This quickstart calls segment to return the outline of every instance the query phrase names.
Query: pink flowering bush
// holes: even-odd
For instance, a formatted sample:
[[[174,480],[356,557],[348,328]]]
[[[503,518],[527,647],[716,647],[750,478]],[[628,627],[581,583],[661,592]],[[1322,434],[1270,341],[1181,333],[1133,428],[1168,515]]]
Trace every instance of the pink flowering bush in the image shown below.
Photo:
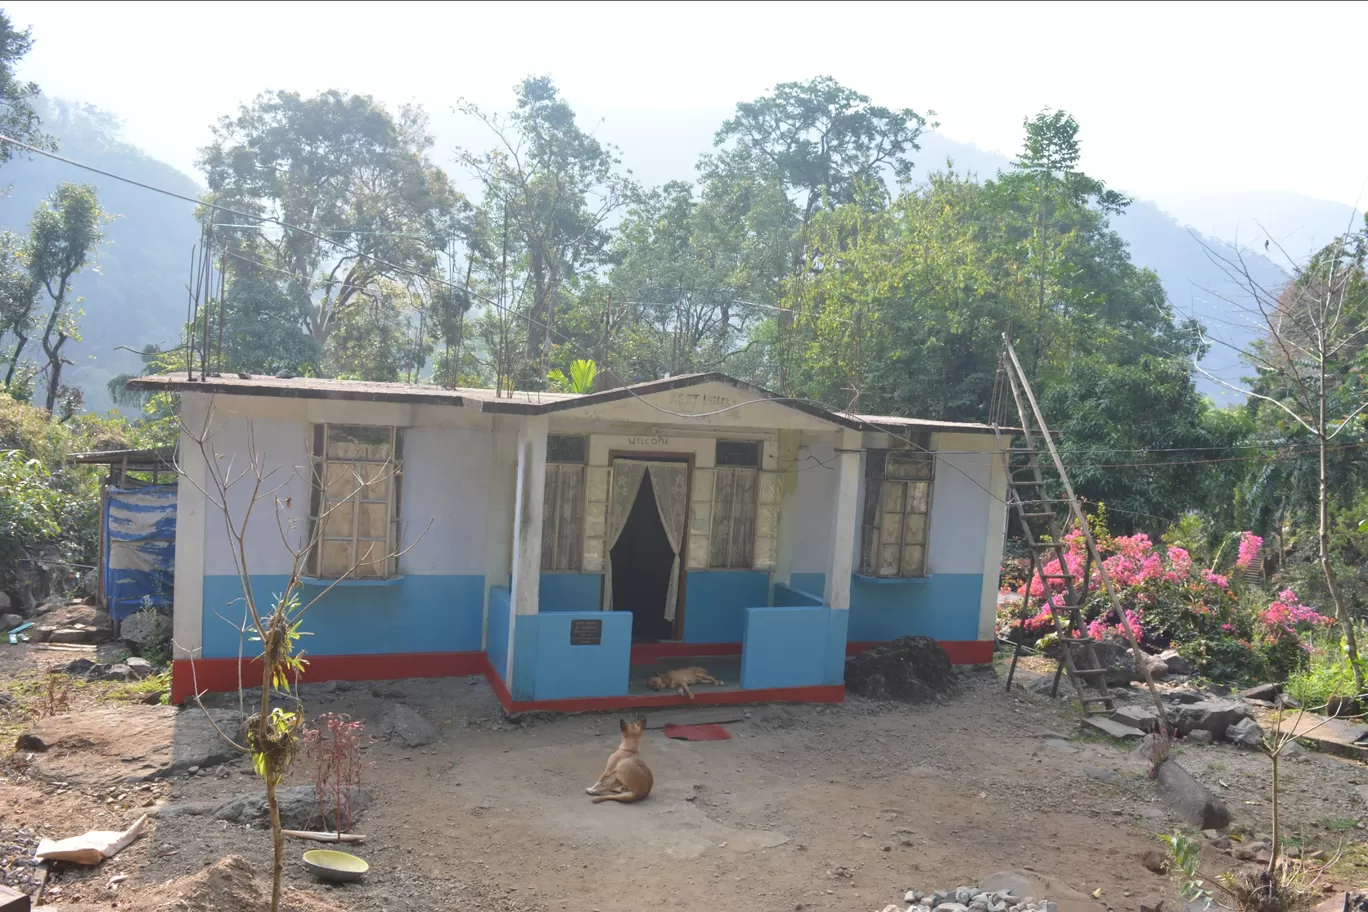
[[[1258,554],[1262,546],[1263,539],[1249,531],[1242,532],[1237,556],[1236,567],[1242,569],[1248,567]]]
[[[1294,593],[1285,589],[1273,599],[1246,584],[1234,588],[1229,577],[1198,565],[1183,547],[1158,545],[1145,534],[1111,537],[1102,529],[1095,529],[1102,562],[1118,592],[1125,619],[1116,615],[1097,568],[1092,566],[1083,613],[1086,630],[1071,633],[1098,639],[1124,635],[1127,624],[1145,647],[1154,651],[1174,647],[1208,676],[1221,679],[1240,679],[1265,674],[1286,675],[1304,661],[1303,638],[1330,622],[1312,607],[1301,604]],[[1011,575],[1004,572],[1004,589],[1026,598],[1004,607],[999,616],[999,634],[1031,645],[1056,629],[1048,602],[1062,604],[1066,585],[1064,578],[1028,578],[1029,566]],[[1087,563],[1085,537],[1077,530],[1066,536],[1063,560],[1052,559],[1042,567],[1045,577],[1070,577],[1076,589],[1082,590]],[[1258,555],[1263,539],[1249,531],[1242,535],[1235,565],[1245,567]]]

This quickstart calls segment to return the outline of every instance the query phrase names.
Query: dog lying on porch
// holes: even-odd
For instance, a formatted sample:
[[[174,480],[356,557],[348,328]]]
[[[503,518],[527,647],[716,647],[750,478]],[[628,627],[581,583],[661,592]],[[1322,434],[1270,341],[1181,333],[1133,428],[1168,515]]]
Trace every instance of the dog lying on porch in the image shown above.
[[[631,724],[620,718],[621,743],[615,752],[610,755],[604,773],[597,782],[586,790],[595,803],[607,801],[633,802],[647,797],[653,785],[653,774],[640,756],[640,743],[645,727],[645,720],[643,716]]]
[[[677,690],[692,701],[694,697],[693,692],[689,689],[689,685],[694,684],[705,683],[722,686],[724,682],[711,676],[705,668],[696,666],[672,670],[648,678],[647,686],[654,690],[665,690],[670,689]]]

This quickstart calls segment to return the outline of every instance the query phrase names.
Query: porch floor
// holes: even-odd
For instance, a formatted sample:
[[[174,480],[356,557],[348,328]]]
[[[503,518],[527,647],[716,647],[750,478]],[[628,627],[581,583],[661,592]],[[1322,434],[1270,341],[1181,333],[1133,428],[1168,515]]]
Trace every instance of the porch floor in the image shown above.
[[[697,695],[701,694],[741,690],[740,680],[741,657],[737,655],[727,656],[701,656],[679,657],[659,660],[650,664],[630,665],[628,694],[633,696],[669,693],[668,691],[654,691],[647,686],[647,680],[658,673],[686,667],[703,667],[711,675],[725,682],[723,686],[707,684],[690,685],[690,689]]]

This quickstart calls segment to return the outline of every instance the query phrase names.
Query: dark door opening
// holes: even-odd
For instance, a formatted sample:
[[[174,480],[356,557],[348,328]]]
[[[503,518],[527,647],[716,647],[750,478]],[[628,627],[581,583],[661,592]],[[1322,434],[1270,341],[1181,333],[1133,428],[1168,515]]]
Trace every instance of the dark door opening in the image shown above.
[[[649,472],[644,477],[621,535],[611,551],[613,596],[613,610],[633,613],[633,642],[654,642],[673,639],[674,622],[665,618],[666,601],[674,554],[660,519]]]

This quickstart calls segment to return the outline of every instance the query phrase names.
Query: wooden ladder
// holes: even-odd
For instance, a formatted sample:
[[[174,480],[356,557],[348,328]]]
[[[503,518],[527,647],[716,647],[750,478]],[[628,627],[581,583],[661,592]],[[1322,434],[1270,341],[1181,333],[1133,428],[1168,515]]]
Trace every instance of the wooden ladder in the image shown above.
[[[1056,630],[1060,654],[1052,695],[1057,688],[1061,672],[1066,673],[1078,696],[1084,716],[1111,714],[1116,705],[1106,682],[1107,670],[1097,655],[1096,642],[1088,633],[1082,611],[1086,601],[1093,567],[1103,583],[1118,619],[1125,618],[1114,586],[1098,552],[1095,541],[1027,379],[1009,339],[1005,336],[992,409],[992,421],[1007,480],[1007,505],[1016,518],[1032,560],[1022,612],[1030,608],[1030,582],[1038,578]],[[1086,550],[1081,584],[1076,582],[1067,565],[1068,546],[1063,533],[1072,524],[1085,538]],[[1041,467],[1041,454],[1049,456],[1065,496],[1053,498]],[[1140,671],[1153,696],[1163,726],[1167,728],[1166,713],[1145,663],[1139,662]],[[1141,653],[1134,632],[1122,622],[1134,655]],[[1059,573],[1046,572],[1050,561],[1057,561]],[[1005,420],[1014,413],[1017,426],[1004,426]],[[1051,582],[1063,584],[1062,593]]]

